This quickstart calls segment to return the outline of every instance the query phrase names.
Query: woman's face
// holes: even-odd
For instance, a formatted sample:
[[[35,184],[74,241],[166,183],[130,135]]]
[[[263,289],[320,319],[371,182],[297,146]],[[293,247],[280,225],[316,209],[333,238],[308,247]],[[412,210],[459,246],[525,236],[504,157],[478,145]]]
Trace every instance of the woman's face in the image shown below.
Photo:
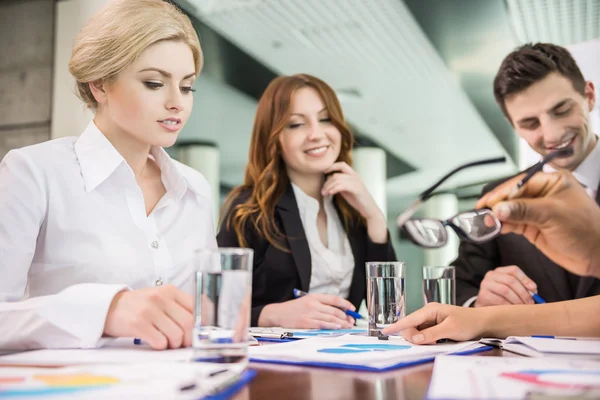
[[[167,147],[173,145],[191,113],[193,102],[192,85],[196,77],[194,59],[191,49],[185,43],[176,41],[161,41],[150,46],[142,52],[139,58],[122,71],[114,82],[103,85],[103,93],[100,93],[99,106],[95,117],[103,120],[99,125],[106,126],[122,135],[127,135],[141,143],[152,146]]]
[[[295,92],[292,99],[289,119],[279,138],[282,151],[282,156],[289,174],[309,175],[314,174],[322,175],[339,157],[341,146],[341,133],[332,123],[327,109],[322,99],[317,91],[310,87],[303,87]]]

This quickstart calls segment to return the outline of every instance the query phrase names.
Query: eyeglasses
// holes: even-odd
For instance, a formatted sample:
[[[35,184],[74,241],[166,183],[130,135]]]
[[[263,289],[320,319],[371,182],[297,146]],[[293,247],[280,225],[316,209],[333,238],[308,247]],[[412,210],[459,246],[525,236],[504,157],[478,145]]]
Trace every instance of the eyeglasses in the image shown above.
[[[429,248],[438,248],[444,246],[448,241],[448,235],[446,227],[450,227],[463,240],[478,243],[486,242],[499,234],[501,230],[501,223],[494,215],[490,209],[478,209],[462,212],[447,220],[440,220],[428,218],[416,219],[412,219],[406,222],[403,228],[413,243],[422,247]]]
[[[467,163],[456,168],[444,176],[433,185],[421,193],[415,202],[397,217],[397,226],[406,232],[413,243],[423,247],[434,248],[441,247],[447,243],[448,237],[445,227],[447,226],[454,230],[462,239],[477,242],[484,242],[499,234],[501,229],[501,224],[489,209],[473,210],[460,213],[445,221],[426,218],[409,220],[421,204],[434,195],[434,191],[451,176],[464,169],[482,165],[505,162],[506,156]]]

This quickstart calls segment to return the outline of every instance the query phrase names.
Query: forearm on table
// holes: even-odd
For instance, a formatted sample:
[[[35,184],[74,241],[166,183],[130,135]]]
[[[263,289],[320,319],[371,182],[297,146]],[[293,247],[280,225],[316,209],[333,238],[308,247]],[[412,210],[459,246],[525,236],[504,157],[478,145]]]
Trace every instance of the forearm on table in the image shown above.
[[[581,299],[537,305],[516,305],[488,307],[480,310],[488,315],[483,315],[485,330],[483,336],[503,338],[509,336],[550,335],[561,336],[579,336],[600,337],[600,321],[597,317],[597,313],[600,306],[600,295]]]

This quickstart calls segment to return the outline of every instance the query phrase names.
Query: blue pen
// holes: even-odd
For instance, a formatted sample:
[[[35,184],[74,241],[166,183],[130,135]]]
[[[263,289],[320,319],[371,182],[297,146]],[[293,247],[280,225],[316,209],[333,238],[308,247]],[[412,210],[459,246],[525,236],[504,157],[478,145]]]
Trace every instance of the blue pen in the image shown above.
[[[363,317],[358,313],[354,311],[348,310],[342,310],[346,313],[345,314],[350,316],[356,319],[362,319]],[[309,294],[298,289],[293,289],[293,293],[296,298],[302,297]]]
[[[547,302],[537,294],[531,291],[529,291],[529,292],[533,299],[536,304],[544,304]]]

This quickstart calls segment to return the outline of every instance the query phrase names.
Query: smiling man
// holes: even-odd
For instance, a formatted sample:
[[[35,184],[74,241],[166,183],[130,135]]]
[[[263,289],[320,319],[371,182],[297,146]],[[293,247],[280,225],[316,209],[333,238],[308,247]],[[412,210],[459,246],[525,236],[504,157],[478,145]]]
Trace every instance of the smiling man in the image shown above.
[[[586,82],[574,59],[565,48],[551,44],[525,44],[507,56],[502,63],[494,81],[494,91],[495,97],[505,116],[517,132],[541,157],[566,146],[573,149],[572,157],[556,158],[544,168],[547,173],[561,168],[572,171],[576,179],[583,185],[590,196],[600,202],[598,191],[600,180],[600,148],[597,144],[598,138],[591,128],[589,114],[596,102],[593,82]],[[522,236],[508,234],[483,244],[461,243],[459,251],[459,257],[452,265],[456,266],[457,288],[457,304],[478,307],[508,304],[533,304],[532,293],[537,293],[548,302],[567,300],[600,294],[600,281],[593,278],[584,278],[573,275],[548,259]],[[485,187],[485,193],[501,182],[494,182]]]

